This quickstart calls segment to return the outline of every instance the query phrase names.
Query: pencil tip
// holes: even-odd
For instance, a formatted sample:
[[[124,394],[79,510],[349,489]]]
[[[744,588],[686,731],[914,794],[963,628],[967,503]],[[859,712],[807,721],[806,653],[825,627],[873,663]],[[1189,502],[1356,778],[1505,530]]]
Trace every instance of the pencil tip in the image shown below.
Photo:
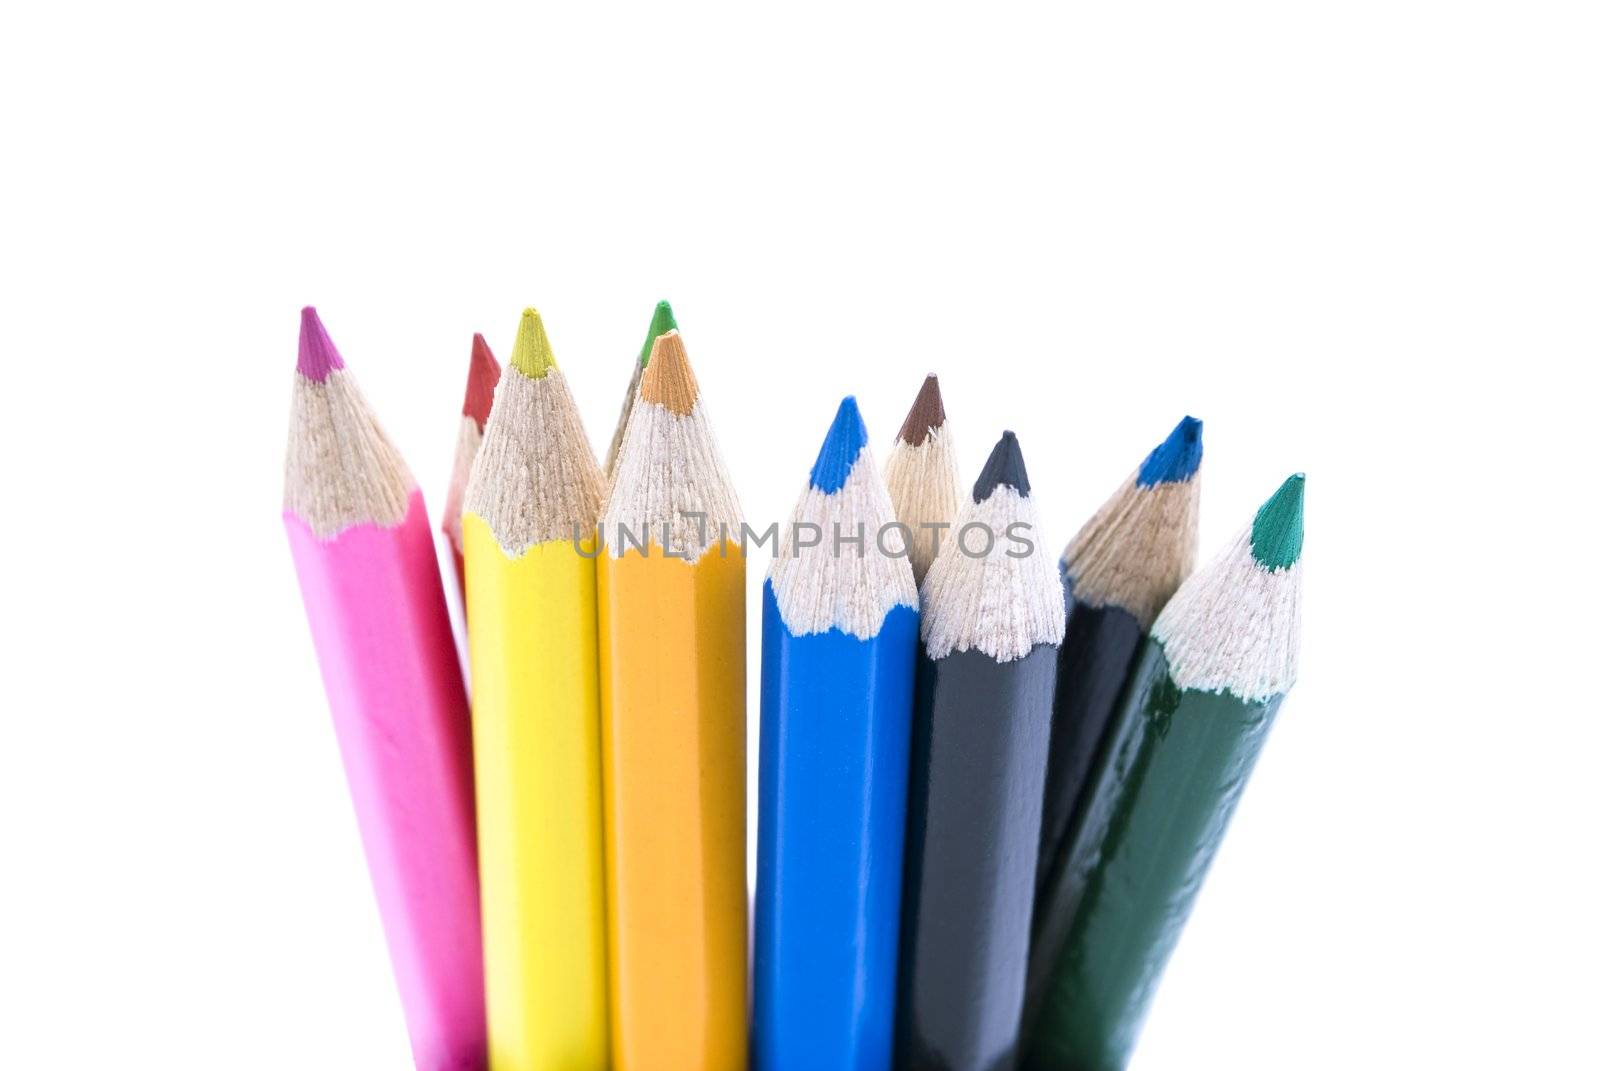
[[[647,337],[642,347],[639,357],[640,367],[647,367],[654,344],[658,337],[668,331],[678,329],[673,311],[668,301],[662,300],[657,303],[651,321]]]
[[[1286,569],[1300,560],[1303,540],[1303,521],[1304,473],[1296,473],[1288,478],[1265,504],[1256,513],[1251,532],[1251,552],[1256,561],[1269,570]]]
[[[1140,467],[1136,479],[1138,485],[1148,487],[1163,483],[1176,483],[1188,480],[1195,474],[1201,462],[1203,451],[1202,436],[1203,422],[1191,416],[1185,416],[1162,443],[1152,450]]]
[[[898,440],[917,446],[925,442],[931,431],[943,427],[946,417],[937,375],[929,374],[925,379],[897,436]]]
[[[531,307],[524,310],[515,341],[511,358],[512,366],[527,377],[537,379],[542,378],[556,366],[551,348],[539,313]]]
[[[325,381],[332,371],[344,368],[345,364],[312,305],[302,308],[297,365],[299,373],[309,379],[319,382]]]
[[[494,391],[502,370],[483,336],[479,333],[473,336],[468,378],[462,410],[462,415],[472,419],[481,429],[487,421],[492,405]]]
[[[983,503],[1000,485],[1009,486],[1026,498],[1031,490],[1018,440],[1013,432],[1005,431],[991,452],[973,490],[974,503]]]
[[[680,336],[675,329],[664,332],[655,340],[650,358],[640,384],[640,399],[659,405],[678,415],[688,415],[693,409],[698,397],[698,386]]]
[[[810,473],[810,485],[825,494],[834,494],[843,487],[855,462],[867,443],[867,431],[854,397],[846,396],[841,402]]]

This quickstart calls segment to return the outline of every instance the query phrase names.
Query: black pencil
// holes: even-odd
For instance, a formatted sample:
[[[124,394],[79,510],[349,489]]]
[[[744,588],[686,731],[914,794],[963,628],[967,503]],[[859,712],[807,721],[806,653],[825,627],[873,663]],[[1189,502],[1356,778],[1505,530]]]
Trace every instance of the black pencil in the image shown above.
[[[1014,1064],[1018,1042],[1052,698],[1065,619],[1060,573],[1042,545],[1023,461],[1015,436],[1007,431],[995,447],[956,523],[950,542],[931,567],[922,589],[924,650],[919,658],[908,810],[897,1026],[898,1067],[907,1071],[1002,1071]]]

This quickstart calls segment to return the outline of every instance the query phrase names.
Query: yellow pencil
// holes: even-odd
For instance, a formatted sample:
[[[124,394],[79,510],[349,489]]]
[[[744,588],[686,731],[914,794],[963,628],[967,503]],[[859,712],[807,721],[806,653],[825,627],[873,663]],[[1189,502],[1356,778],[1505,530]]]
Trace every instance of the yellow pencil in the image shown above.
[[[657,338],[619,451],[601,531],[608,546],[599,561],[603,751],[605,770],[612,1055],[617,1071],[737,1071],[746,1061],[746,990],[744,562],[740,539],[743,518],[698,399],[698,388],[676,330]]]
[[[608,1066],[594,535],[603,483],[567,385],[557,369],[539,315],[525,310],[510,365],[501,378],[467,490],[462,524],[468,614],[490,1062],[491,1071],[600,1071]]]

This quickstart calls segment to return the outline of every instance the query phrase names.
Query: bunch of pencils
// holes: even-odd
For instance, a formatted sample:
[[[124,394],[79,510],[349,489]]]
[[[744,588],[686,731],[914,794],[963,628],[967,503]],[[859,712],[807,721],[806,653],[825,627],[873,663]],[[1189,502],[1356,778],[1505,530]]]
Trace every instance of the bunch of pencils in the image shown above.
[[[475,335],[444,522],[466,611],[471,701],[451,632],[441,571],[420,490],[370,409],[313,309],[303,310],[283,512],[419,1071],[795,1071],[1113,1069],[1126,1065],[1151,997],[1297,666],[1303,477],[1290,476],[1215,560],[1195,570],[1202,425],[1186,417],[1088,520],[1057,563],[1046,550],[1018,438],[1006,431],[968,492],[963,489],[937,378],[927,377],[880,471],[854,398],[841,402],[788,522],[756,531],[742,514],[670,307],[661,302],[636,359],[606,461],[598,462],[537,312],[525,310],[506,370]],[[762,597],[758,814],[753,950],[747,949],[745,749],[745,557],[752,541],[772,553]]]

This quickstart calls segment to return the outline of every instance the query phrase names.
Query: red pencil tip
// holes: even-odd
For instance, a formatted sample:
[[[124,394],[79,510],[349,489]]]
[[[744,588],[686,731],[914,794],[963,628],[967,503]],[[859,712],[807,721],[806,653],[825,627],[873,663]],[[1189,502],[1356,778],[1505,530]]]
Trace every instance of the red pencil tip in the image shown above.
[[[494,391],[501,374],[501,368],[484,338],[481,334],[474,334],[467,384],[462,410],[463,415],[469,417],[482,429],[488,418],[492,406]]]
[[[302,309],[297,368],[300,374],[316,382],[324,382],[331,371],[345,368],[344,362],[322,323],[314,307],[308,305]]]

